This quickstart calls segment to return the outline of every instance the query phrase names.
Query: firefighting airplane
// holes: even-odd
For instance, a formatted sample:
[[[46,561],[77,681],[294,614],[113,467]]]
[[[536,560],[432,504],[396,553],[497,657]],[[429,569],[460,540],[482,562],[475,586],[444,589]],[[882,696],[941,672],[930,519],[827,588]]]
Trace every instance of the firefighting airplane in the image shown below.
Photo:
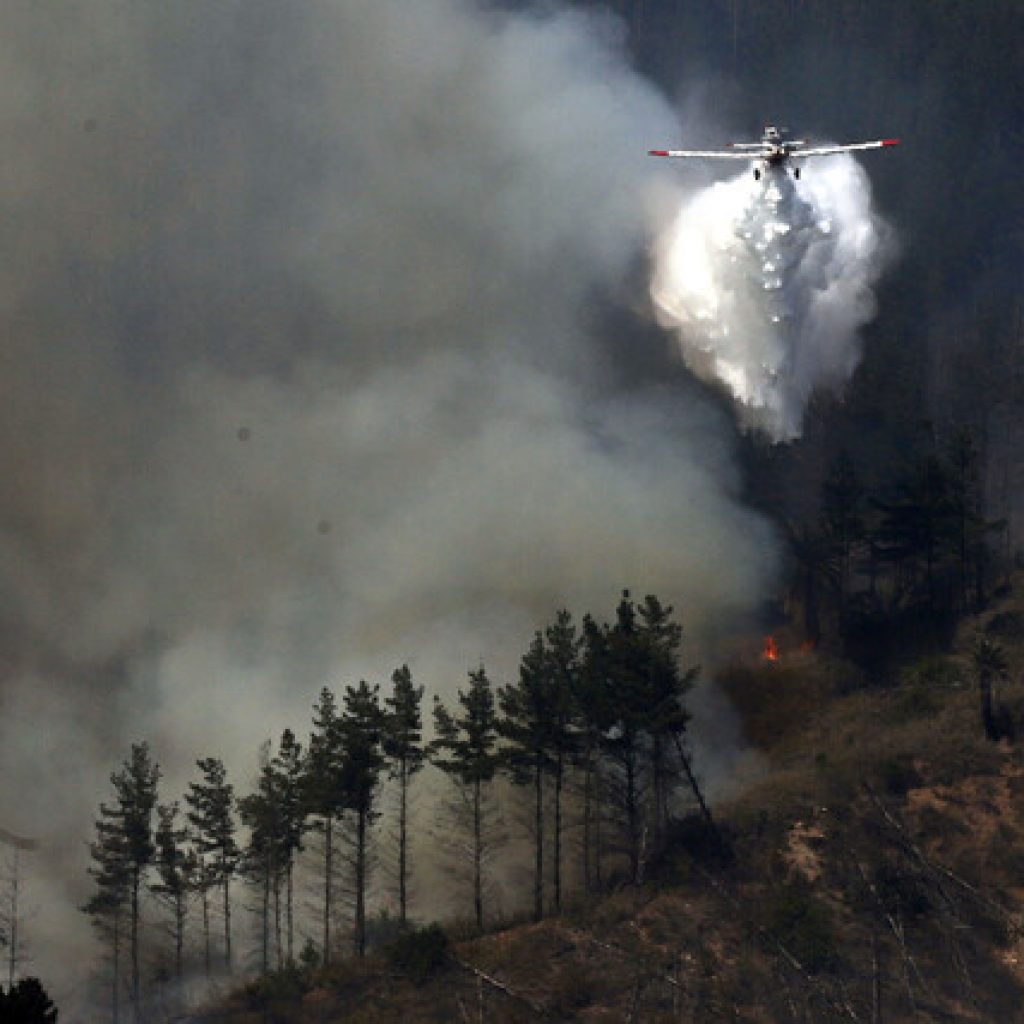
[[[793,176],[799,179],[801,167],[796,161],[808,158],[852,151],[875,149],[898,145],[898,139],[886,139],[847,144],[806,148],[810,144],[805,140],[792,140],[785,138],[789,129],[766,125],[760,142],[744,143],[732,143],[723,151],[649,150],[649,155],[658,157],[728,159],[755,161],[753,173],[755,179],[760,179],[761,175],[770,168],[782,168],[788,163],[792,163]]]

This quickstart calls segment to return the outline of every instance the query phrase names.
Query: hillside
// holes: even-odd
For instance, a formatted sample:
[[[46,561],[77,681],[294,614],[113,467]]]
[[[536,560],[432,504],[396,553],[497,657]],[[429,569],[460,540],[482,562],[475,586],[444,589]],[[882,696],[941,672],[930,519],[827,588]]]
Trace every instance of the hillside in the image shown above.
[[[1024,720],[1024,580],[1019,579],[982,615],[962,623],[951,650],[872,679],[836,658],[782,651],[778,661],[732,666],[720,678],[743,718],[749,739],[764,755],[764,774],[736,799],[713,810],[732,853],[723,856],[697,816],[678,821],[669,850],[647,866],[642,887],[623,887],[538,924],[514,924],[479,938],[453,936],[447,954],[437,933],[424,931],[382,955],[317,970],[279,975],[235,994],[226,1004],[189,1018],[198,1021],[364,1022],[673,1021],[1016,1021],[1024,998],[1024,776],[1019,749],[1010,737],[990,742],[983,733],[972,651],[981,635],[998,645],[1006,659],[1006,677],[995,684],[996,717],[1006,731]]]

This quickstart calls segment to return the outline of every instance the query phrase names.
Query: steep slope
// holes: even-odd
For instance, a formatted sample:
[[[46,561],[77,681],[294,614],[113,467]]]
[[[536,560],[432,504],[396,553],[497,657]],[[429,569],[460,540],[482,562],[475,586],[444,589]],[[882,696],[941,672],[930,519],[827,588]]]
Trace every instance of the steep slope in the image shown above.
[[[277,976],[236,994],[227,1004],[191,1018],[206,1021],[359,1022],[678,1021],[1010,1021],[1022,1019],[1024,988],[1024,767],[1014,739],[985,739],[971,652],[979,634],[1000,645],[1009,669],[995,690],[998,719],[1009,729],[1024,721],[1024,613],[1009,589],[998,605],[960,627],[954,651],[905,667],[891,678],[867,679],[843,662],[808,653],[785,654],[776,662],[732,666],[721,678],[764,757],[764,773],[735,800],[714,809],[732,853],[723,856],[697,816],[678,821],[670,847],[647,865],[644,886],[621,888],[538,924],[512,925],[489,935],[454,940],[445,954],[435,933],[421,932],[405,950],[308,973]]]

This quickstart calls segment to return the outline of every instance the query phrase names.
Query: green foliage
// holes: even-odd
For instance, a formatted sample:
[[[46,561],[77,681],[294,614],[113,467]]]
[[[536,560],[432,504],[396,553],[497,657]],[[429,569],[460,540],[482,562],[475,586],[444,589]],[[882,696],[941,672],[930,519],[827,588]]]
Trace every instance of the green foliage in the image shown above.
[[[308,973],[297,966],[290,965],[279,971],[268,973],[246,985],[244,991],[245,1000],[251,1009],[261,1010],[270,1009],[280,1005],[283,1009],[299,1001],[312,987]]]
[[[922,778],[914,763],[914,759],[910,754],[903,753],[894,755],[883,760],[879,767],[879,773],[882,785],[886,792],[894,796],[904,796],[908,790],[922,785]]]
[[[457,717],[452,715],[436,696],[434,706],[434,719],[437,736],[430,749],[432,760],[441,770],[456,777],[466,786],[491,781],[499,764],[497,753],[497,720],[493,688],[482,664],[479,669],[469,673],[470,686],[468,691],[458,691],[458,700],[463,712]]]
[[[899,690],[895,710],[897,720],[902,721],[933,714],[941,709],[948,694],[961,684],[962,671],[953,660],[942,656],[932,656],[923,659],[903,669],[899,678]]]
[[[55,1024],[58,1018],[58,1011],[38,979],[34,977],[27,977],[12,985],[6,995],[0,985],[0,1020],[5,1024]]]
[[[233,814],[235,802],[233,788],[226,780],[226,769],[221,759],[210,757],[197,760],[196,764],[202,774],[202,781],[190,783],[185,798],[188,809],[188,819],[193,828],[199,854],[212,856],[212,884],[225,884],[234,872],[240,853],[235,840],[236,827]]]
[[[299,962],[302,968],[307,971],[311,971],[319,966],[321,959],[320,954],[312,938],[308,937],[299,954]]]
[[[421,703],[425,687],[414,687],[408,665],[403,665],[392,674],[393,692],[384,699],[385,710],[382,738],[384,754],[393,761],[392,776],[405,782],[422,768],[425,754],[422,744],[422,726]]]
[[[438,923],[434,923],[425,927],[413,929],[398,937],[384,948],[384,955],[390,965],[405,974],[419,985],[441,970],[447,962],[450,944],[448,936]]]
[[[987,635],[1005,640],[1018,641],[1024,639],[1024,615],[1018,610],[1012,609],[996,613],[991,617],[984,628]]]
[[[550,986],[550,993],[547,1003],[548,1009],[558,1015],[571,1018],[578,1012],[594,1002],[598,989],[597,979],[593,969],[587,963],[572,959],[561,964]]]
[[[764,902],[762,923],[770,938],[780,943],[810,972],[815,973],[834,967],[837,959],[836,933],[832,914],[828,907],[805,886],[797,883],[788,883],[770,894]]]

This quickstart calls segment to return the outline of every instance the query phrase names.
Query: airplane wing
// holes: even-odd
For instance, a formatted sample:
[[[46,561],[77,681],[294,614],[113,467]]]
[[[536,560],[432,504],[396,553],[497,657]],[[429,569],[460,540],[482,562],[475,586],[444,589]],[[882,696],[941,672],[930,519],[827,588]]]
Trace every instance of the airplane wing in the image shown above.
[[[790,159],[800,159],[813,156],[820,156],[853,151],[874,149],[898,145],[899,139],[884,139],[858,143],[802,149],[794,151],[789,154]]]
[[[757,157],[758,153],[735,151],[697,151],[675,150],[649,150],[648,154],[652,156],[678,158],[687,158],[736,159],[749,161]]]

